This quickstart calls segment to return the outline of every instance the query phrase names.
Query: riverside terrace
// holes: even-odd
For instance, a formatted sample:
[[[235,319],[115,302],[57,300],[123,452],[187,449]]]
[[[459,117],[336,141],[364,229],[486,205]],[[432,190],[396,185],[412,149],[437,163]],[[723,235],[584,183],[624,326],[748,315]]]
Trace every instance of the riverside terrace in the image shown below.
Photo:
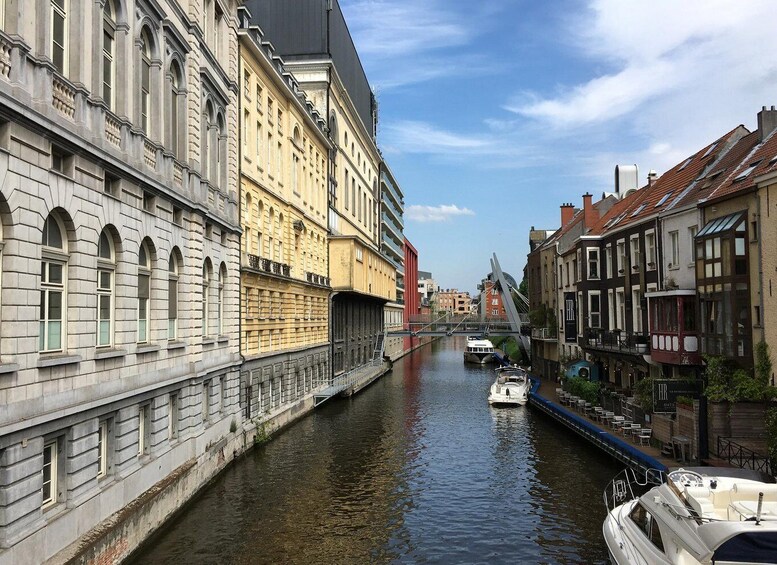
[[[533,377],[535,384],[530,397],[530,405],[534,408],[538,409],[592,443],[617,460],[634,469],[644,471],[650,468],[664,470],[690,464],[687,457],[690,450],[685,438],[676,436],[674,443],[664,445],[660,448],[655,446],[657,442],[652,437],[652,430],[634,422],[616,410],[607,410],[578,399],[574,400],[554,383],[548,380]]]

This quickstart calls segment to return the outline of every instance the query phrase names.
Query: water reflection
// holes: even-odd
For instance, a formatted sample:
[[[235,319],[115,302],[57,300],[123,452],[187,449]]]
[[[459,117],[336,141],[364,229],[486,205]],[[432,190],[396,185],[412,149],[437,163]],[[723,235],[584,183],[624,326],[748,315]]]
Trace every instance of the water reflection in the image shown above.
[[[485,401],[493,378],[493,367],[465,366],[462,360],[463,340],[448,339],[416,352],[399,361],[391,374],[352,399],[329,403],[229,469],[134,561],[141,563],[596,563],[607,559],[599,528],[605,512],[600,496],[605,483],[619,468],[529,407],[493,408]]]

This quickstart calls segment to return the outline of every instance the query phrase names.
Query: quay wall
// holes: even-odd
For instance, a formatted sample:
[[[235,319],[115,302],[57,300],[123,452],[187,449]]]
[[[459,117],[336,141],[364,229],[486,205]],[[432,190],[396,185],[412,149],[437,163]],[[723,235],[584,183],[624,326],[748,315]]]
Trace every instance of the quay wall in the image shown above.
[[[538,394],[539,380],[533,378],[532,392],[529,398],[529,405],[563,425],[606,453],[613,458],[638,472],[644,472],[650,469],[666,471],[667,467],[656,459],[642,452],[626,442],[607,432],[601,430],[590,422],[566,409],[553,403]]]

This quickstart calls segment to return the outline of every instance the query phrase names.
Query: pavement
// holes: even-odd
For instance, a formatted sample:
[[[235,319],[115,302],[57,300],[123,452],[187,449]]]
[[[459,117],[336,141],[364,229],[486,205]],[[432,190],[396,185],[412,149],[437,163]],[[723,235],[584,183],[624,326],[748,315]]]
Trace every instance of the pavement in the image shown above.
[[[572,408],[565,406],[560,403],[555,390],[559,385],[555,382],[540,378],[535,377],[540,383],[537,393],[545,399],[555,405],[567,410],[573,411],[577,415],[585,419],[594,426],[614,436],[629,442],[636,449],[657,460],[671,469],[681,466],[677,460],[665,456],[659,447],[654,446],[657,440],[652,440],[650,446],[640,445],[638,441],[634,443],[633,439],[625,439],[619,430],[615,430],[593,419],[587,415]],[[689,461],[686,466],[692,465]]]

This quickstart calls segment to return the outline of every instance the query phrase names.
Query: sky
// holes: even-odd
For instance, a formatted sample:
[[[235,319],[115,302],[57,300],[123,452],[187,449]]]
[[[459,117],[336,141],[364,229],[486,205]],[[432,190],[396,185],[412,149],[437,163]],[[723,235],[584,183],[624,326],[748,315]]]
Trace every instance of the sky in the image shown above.
[[[558,229],[561,203],[569,202],[582,207],[582,194],[592,192],[595,201],[613,188],[616,164],[637,164],[642,185],[651,169],[662,173],[739,124],[755,130],[760,107],[777,105],[777,2],[769,0],[527,0],[339,0],[379,106],[378,144],[405,195],[405,236],[419,251],[419,270],[431,271],[439,286],[472,292],[490,269],[489,257],[496,252],[502,269],[521,281],[528,251],[529,229]]]

